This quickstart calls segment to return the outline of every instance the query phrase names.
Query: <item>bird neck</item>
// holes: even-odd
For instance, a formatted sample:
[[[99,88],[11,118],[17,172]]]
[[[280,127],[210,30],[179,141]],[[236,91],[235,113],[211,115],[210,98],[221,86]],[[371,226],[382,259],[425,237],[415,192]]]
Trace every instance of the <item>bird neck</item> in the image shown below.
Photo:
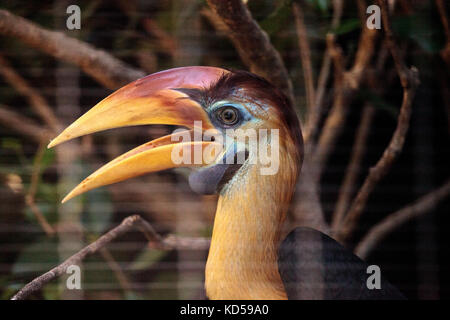
[[[287,299],[282,281],[278,271],[278,257],[277,252],[280,239],[280,233],[293,192],[298,173],[297,161],[291,158],[288,153],[280,152],[280,163],[278,172],[274,175],[260,175],[260,165],[252,165],[244,164],[224,189],[219,198],[215,219],[211,243],[206,269],[205,285],[207,294],[210,299]]]

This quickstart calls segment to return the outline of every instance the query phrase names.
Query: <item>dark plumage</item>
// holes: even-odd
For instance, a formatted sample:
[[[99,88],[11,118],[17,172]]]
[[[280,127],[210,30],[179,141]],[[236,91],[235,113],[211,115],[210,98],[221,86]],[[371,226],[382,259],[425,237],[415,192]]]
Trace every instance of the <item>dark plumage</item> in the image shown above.
[[[289,299],[306,299],[347,300],[384,300],[388,299],[397,300],[405,298],[397,289],[381,276],[381,289],[368,289],[366,283],[369,276],[366,269],[369,265],[327,235],[313,229],[302,227],[294,230],[288,235],[279,248],[279,256],[278,260],[279,270]]]

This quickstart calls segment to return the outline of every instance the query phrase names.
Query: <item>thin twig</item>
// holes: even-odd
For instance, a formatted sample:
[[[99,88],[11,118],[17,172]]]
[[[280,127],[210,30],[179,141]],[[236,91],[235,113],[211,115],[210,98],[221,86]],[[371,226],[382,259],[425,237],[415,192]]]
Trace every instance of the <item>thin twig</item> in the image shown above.
[[[354,89],[358,89],[362,81],[362,77],[366,71],[374,52],[375,46],[375,41],[377,37],[377,30],[373,29],[373,30],[367,28],[364,25],[359,41],[358,48],[356,54],[354,63],[347,76],[348,84]]]
[[[345,172],[346,172],[342,185],[339,190],[338,200],[335,207],[335,210],[332,217],[332,225],[331,223],[332,232],[335,233],[342,220],[344,217],[347,210],[354,191],[356,181],[360,171],[360,164],[366,149],[366,141],[370,131],[371,125],[375,112],[374,107],[369,104],[366,104],[362,112],[361,119],[355,134],[355,142],[351,154],[350,160]]]
[[[295,21],[296,27],[301,60],[304,78],[306,93],[306,98],[308,110],[307,114],[310,115],[312,112],[312,110],[315,106],[315,96],[314,81],[312,65],[310,48],[307,36],[307,32],[304,21],[303,13],[300,7],[295,3],[293,5],[293,10]]]
[[[225,35],[229,32],[229,30],[227,26],[214,11],[206,7],[205,7],[201,9],[200,13],[203,17],[207,19],[208,21],[214,28],[218,33]]]
[[[339,229],[342,222],[348,209],[352,195],[353,195],[357,178],[360,170],[360,166],[366,147],[367,140],[369,135],[371,124],[374,117],[375,111],[374,107],[367,102],[363,109],[360,122],[355,134],[354,143],[349,163],[345,172],[343,182],[340,188],[337,202],[332,217],[332,233],[336,234]],[[386,86],[379,86],[380,77],[382,74],[389,52],[386,45],[382,45],[378,55],[374,70],[367,70],[367,84],[380,95]]]
[[[35,122],[35,121],[12,110],[13,109],[4,105],[0,105],[0,123],[14,131],[24,135],[32,139],[36,142],[39,143],[45,140],[49,140],[53,135],[52,131],[51,131]]]
[[[450,179],[444,185],[433,191],[423,196],[411,204],[406,206],[399,210],[389,215],[380,222],[371,228],[355,248],[354,252],[361,258],[366,258],[375,247],[381,241],[390,233],[405,223],[417,217],[432,211],[436,206],[450,194]]]
[[[334,35],[327,36],[328,49],[334,62],[335,74],[334,72],[335,82],[335,93],[333,105],[326,119],[315,149],[313,158],[316,165],[315,178],[314,180],[318,181],[328,158],[336,145],[336,141],[345,123],[347,112],[353,98],[360,86],[363,80],[364,72],[368,67],[371,61],[374,51],[376,36],[376,30],[369,30],[363,26],[354,63],[350,70],[344,70],[344,60],[341,50],[334,41]]]
[[[323,58],[318,78],[316,91],[315,92],[315,106],[308,115],[306,125],[304,129],[305,152],[308,152],[313,149],[314,141],[317,132],[319,128],[319,124],[323,109],[323,102],[331,68],[331,58],[328,46],[327,45]],[[331,29],[335,29],[339,26],[343,10],[343,0],[333,0],[333,16],[331,24]],[[327,40],[331,33],[329,32],[326,37]]]
[[[315,92],[315,105],[308,115],[306,125],[303,132],[305,143],[305,152],[309,153],[313,149],[314,141],[316,134],[319,129],[319,124],[323,108],[323,100],[325,96],[325,90],[330,76],[331,62],[331,58],[328,46],[327,44],[323,58],[317,82],[317,88]],[[342,0],[333,0],[333,18],[331,22],[331,29],[336,29],[339,25],[341,20],[344,4]],[[327,40],[331,33],[329,32],[326,37]]]
[[[305,154],[302,172],[299,178],[300,183],[296,189],[299,195],[296,206],[294,211],[297,222],[320,230],[325,233],[329,233],[329,226],[326,224],[320,200],[319,192],[320,186],[319,181],[321,168],[315,153],[305,147]],[[329,127],[335,120],[337,124],[342,121],[337,118],[344,116],[345,108],[343,99],[344,95],[343,89],[344,65],[342,51],[334,41],[334,35],[330,34],[327,37],[327,44],[330,57],[334,63],[334,69],[335,73],[334,77],[335,101],[331,113],[327,118],[326,126]],[[321,139],[332,140],[334,137],[321,135]],[[313,143],[307,143],[311,147]],[[326,131],[331,134],[331,130]],[[325,143],[319,141],[322,145]]]
[[[393,58],[395,65],[403,90],[403,100],[397,122],[397,126],[388,146],[375,166],[370,169],[369,173],[351,205],[348,213],[343,223],[343,227],[339,232],[339,239],[344,240],[348,239],[352,233],[364,209],[370,194],[378,183],[387,173],[403,147],[406,135],[408,130],[412,103],[416,89],[419,84],[418,71],[414,66],[410,69],[406,66],[396,45],[391,27],[387,9],[387,5],[386,1],[377,1],[382,9],[382,15],[386,37],[386,42]]]
[[[39,183],[40,172],[41,168],[41,163],[46,149],[47,141],[43,140],[40,144],[36,155],[34,160],[31,178],[31,183],[28,192],[25,197],[25,201],[35,216],[38,222],[44,231],[48,236],[52,236],[56,233],[54,229],[47,220],[35,202],[35,197]]]
[[[176,55],[177,48],[177,44],[174,38],[163,29],[153,20],[147,17],[147,18],[142,19],[142,23],[143,27],[147,33],[153,36],[157,39],[158,43],[158,47],[164,52],[168,54],[173,57]]]
[[[258,24],[252,17],[250,12],[244,3],[240,0],[207,0],[209,6],[228,28],[227,34],[234,45],[244,63],[249,67],[250,71],[267,79],[282,90],[289,98],[293,103],[293,88],[286,68],[278,51],[273,47],[267,34],[262,30]]]
[[[334,35],[329,34],[327,38],[328,49],[334,66],[334,98],[333,105],[326,119],[316,147],[312,156],[315,168],[313,175],[313,181],[318,182],[325,163],[340,130],[345,120],[348,109],[348,99],[351,91],[345,83],[345,78],[344,59],[341,48],[335,43]]]
[[[132,285],[125,274],[122,270],[120,266],[114,258],[111,253],[107,248],[101,248],[100,251],[99,251],[103,258],[105,260],[109,267],[113,272],[121,287],[124,291],[131,291],[132,289]]]
[[[105,247],[99,249],[99,252],[102,257],[106,262],[108,266],[114,274],[119,283],[119,284],[124,291],[130,291],[132,290],[132,286],[130,282],[118,263],[117,262],[114,258],[110,251]],[[86,238],[93,242],[97,239],[94,235],[90,234]]]
[[[67,36],[61,32],[51,31],[41,27],[31,21],[15,15],[5,10],[0,10],[0,34],[16,38],[33,47],[57,58],[76,65],[103,85],[108,88],[115,89],[128,83],[144,76],[142,71],[132,68],[103,50],[96,49],[91,45]]]
[[[41,118],[47,126],[56,132],[60,130],[61,125],[50,106],[40,93],[32,87],[31,87],[29,83],[13,69],[8,61],[0,54],[0,73],[10,85],[27,98],[32,108]]]
[[[44,274],[36,278],[22,288],[17,294],[12,297],[12,300],[22,300],[26,298],[31,294],[42,288],[47,283],[65,273],[69,266],[79,264],[84,258],[97,252],[103,248],[112,241],[135,228],[141,231],[146,237],[149,242],[150,248],[155,248],[163,250],[196,250],[209,248],[210,240],[205,238],[185,238],[172,235],[163,239],[147,221],[143,220],[139,215],[133,215],[124,219],[121,224],[106,233],[98,239],[70,257],[62,263]]]

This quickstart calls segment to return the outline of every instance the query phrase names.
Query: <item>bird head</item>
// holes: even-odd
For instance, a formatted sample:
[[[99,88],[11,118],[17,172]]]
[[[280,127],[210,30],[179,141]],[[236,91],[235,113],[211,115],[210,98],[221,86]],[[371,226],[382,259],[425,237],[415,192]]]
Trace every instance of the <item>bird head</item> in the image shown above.
[[[123,87],[101,101],[68,127],[58,136],[49,143],[49,148],[71,139],[96,132],[119,127],[154,124],[167,124],[185,128],[137,147],[104,165],[84,180],[64,198],[63,202],[92,189],[149,173],[177,167],[189,167],[193,169],[189,179],[190,186],[199,193],[208,194],[220,192],[237,173],[247,170],[251,164],[252,138],[260,151],[276,143],[280,146],[275,152],[288,153],[292,161],[301,164],[302,138],[299,123],[295,113],[288,100],[281,92],[266,80],[249,72],[239,71],[229,71],[221,68],[196,66],[177,68],[156,73],[135,81]],[[259,155],[257,150],[254,156]]]

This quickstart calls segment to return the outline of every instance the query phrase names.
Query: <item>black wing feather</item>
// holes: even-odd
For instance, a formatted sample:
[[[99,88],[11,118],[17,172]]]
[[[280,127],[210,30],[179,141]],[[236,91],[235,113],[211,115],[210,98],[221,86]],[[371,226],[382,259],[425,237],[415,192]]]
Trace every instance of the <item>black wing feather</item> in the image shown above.
[[[366,269],[369,265],[330,237],[314,229],[302,227],[295,229],[288,235],[279,248],[279,257],[278,262],[280,274],[284,284],[289,299],[314,299],[337,300],[362,300],[372,299],[376,300],[387,299],[406,299],[393,285],[381,277],[381,289],[368,289],[366,283],[369,276]]]

